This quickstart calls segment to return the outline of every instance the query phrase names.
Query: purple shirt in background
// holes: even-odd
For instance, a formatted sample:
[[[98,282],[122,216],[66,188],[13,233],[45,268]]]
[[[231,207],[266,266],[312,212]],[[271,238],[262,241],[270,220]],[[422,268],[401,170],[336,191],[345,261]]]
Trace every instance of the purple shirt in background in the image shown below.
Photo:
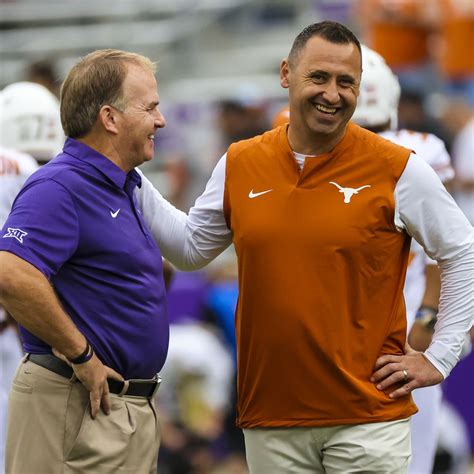
[[[117,371],[126,378],[150,378],[162,368],[168,351],[169,329],[160,251],[135,204],[134,189],[142,184],[139,175],[133,170],[127,174],[100,153],[73,139],[67,139],[63,152],[29,178],[13,204],[12,210],[1,232],[0,249],[14,254],[32,264],[50,280],[64,309],[92,345],[101,361]],[[52,348],[23,328],[20,327],[25,351],[32,353],[49,353]]]
[[[193,272],[181,272],[177,271],[173,276],[168,293],[168,307],[170,324],[196,323],[204,320],[206,315],[209,283],[205,273],[197,271]]]

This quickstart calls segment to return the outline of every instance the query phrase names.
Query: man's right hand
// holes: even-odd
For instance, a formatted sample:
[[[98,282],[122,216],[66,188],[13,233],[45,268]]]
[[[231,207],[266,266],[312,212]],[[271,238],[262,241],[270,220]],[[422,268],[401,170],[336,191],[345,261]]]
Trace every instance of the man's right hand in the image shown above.
[[[108,376],[106,368],[94,353],[90,360],[82,364],[72,365],[74,371],[76,376],[79,380],[90,393],[91,413],[92,419],[95,419],[101,406],[104,413],[108,415],[110,412],[111,405],[109,395],[109,390],[107,380],[107,376]]]
[[[71,364],[63,354],[54,349],[53,350],[54,355],[71,365],[77,378],[83,385],[89,393],[91,408],[91,418],[95,419],[101,407],[106,416],[110,413],[111,407],[107,378],[110,378],[122,381],[123,377],[111,368],[103,364],[97,357],[95,352],[90,360],[82,364]]]

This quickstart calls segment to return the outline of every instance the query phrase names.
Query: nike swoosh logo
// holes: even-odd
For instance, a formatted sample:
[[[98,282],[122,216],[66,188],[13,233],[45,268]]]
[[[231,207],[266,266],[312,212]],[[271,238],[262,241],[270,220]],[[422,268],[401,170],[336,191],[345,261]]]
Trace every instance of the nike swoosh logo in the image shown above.
[[[110,214],[112,218],[116,218],[121,209],[119,208],[118,210],[114,212],[110,211]]]
[[[248,197],[252,199],[270,192],[274,190],[272,189],[256,193],[253,192],[253,188],[249,193]]]

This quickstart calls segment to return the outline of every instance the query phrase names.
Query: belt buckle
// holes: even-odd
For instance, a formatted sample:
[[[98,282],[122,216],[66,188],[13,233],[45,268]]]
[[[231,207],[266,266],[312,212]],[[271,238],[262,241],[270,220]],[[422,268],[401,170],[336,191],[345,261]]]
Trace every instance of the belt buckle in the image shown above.
[[[152,381],[156,384],[155,385],[151,394],[149,398],[154,398],[159,388],[162,381],[162,379],[158,373],[153,377]]]
[[[151,379],[131,379],[127,381],[124,381],[135,385],[146,385],[153,384],[153,388],[150,393],[146,395],[146,398],[150,398],[150,399],[154,397],[161,383],[162,378],[158,375],[160,374],[155,374],[155,376]],[[128,386],[127,387],[127,388],[124,387],[124,394],[127,394]]]

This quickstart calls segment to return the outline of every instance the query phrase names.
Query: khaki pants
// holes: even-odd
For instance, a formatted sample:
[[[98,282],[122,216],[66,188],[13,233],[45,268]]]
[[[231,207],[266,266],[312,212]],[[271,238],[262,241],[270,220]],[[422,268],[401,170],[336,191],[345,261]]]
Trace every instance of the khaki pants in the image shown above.
[[[111,395],[111,413],[107,416],[101,411],[95,420],[91,420],[88,393],[80,383],[71,381],[27,360],[20,365],[13,383],[9,403],[6,455],[6,474],[60,474],[119,473],[142,474],[155,473],[157,468],[157,458],[160,438],[158,420],[153,401],[145,398]]]
[[[330,427],[304,428],[244,429],[247,461],[251,474],[313,474],[317,473],[338,474],[359,473],[370,474],[401,474],[407,472],[410,455],[410,442],[409,419],[399,421]]]

